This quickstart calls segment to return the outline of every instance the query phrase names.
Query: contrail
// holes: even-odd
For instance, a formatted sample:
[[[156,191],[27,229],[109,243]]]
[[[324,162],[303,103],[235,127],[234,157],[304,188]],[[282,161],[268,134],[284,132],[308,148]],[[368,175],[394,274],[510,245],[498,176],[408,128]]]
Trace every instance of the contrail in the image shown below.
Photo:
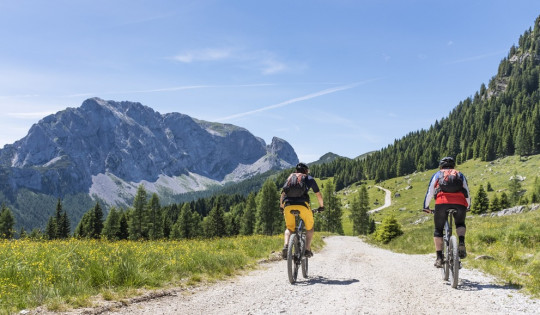
[[[327,89],[317,92],[303,96],[295,98],[276,104],[253,110],[224,117],[216,119],[215,121],[222,121],[229,120],[250,115],[268,110],[283,107],[295,103],[311,99],[328,94],[334,93],[340,91],[347,90],[357,86],[375,80],[366,80],[368,81],[359,82],[351,84],[333,88]]]

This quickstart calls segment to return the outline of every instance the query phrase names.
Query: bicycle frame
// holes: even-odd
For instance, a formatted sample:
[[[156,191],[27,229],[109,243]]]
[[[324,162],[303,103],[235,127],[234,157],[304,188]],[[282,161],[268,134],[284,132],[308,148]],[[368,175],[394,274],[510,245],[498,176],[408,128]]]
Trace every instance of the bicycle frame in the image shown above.
[[[299,267],[302,266],[302,273],[304,278],[307,278],[308,266],[308,258],[304,256],[305,251],[306,237],[304,229],[304,224],[303,220],[299,217],[300,210],[291,210],[291,214],[295,216],[296,223],[295,230],[290,236],[289,242],[289,246],[287,258],[287,262],[289,282],[293,285],[296,281]]]

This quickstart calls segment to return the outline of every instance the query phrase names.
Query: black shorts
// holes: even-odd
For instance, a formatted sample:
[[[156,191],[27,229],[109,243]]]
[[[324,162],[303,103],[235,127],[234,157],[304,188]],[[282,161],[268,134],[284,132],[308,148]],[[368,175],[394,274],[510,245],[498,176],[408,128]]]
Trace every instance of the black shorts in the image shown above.
[[[452,208],[458,211],[454,214],[454,218],[456,229],[460,227],[466,227],[465,222],[467,208],[463,205],[451,204],[436,204],[434,212],[434,226],[435,224],[434,233],[434,237],[443,237],[443,231],[445,223],[448,217],[448,213],[447,210]]]

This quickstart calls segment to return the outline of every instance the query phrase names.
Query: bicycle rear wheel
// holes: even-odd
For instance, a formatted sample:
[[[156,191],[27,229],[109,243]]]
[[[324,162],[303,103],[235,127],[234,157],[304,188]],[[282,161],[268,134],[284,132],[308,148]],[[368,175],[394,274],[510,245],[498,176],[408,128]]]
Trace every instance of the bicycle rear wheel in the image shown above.
[[[453,288],[457,288],[459,277],[459,268],[460,262],[458,253],[458,249],[456,236],[452,235],[450,239],[449,246],[449,251],[450,257],[449,255],[448,260],[450,263],[450,283],[452,287]]]
[[[297,235],[293,233],[290,237],[287,256],[287,265],[289,282],[293,284],[295,283],[298,275],[298,271],[300,263],[298,262],[300,255],[299,241],[297,239]]]
[[[304,278],[308,278],[308,258],[303,255],[301,262],[302,272],[302,274]],[[306,242],[305,239],[305,235],[302,235],[302,252],[303,254],[305,250],[305,246]]]

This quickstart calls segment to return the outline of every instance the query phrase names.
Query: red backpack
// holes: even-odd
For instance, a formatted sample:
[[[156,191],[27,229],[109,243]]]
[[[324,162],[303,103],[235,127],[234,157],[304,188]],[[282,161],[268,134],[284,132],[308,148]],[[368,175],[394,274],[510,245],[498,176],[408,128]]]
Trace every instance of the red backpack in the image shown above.
[[[461,173],[455,169],[443,169],[439,171],[439,176],[438,180],[435,185],[436,193],[438,193],[441,191],[450,193],[454,193],[463,191],[463,182]]]

